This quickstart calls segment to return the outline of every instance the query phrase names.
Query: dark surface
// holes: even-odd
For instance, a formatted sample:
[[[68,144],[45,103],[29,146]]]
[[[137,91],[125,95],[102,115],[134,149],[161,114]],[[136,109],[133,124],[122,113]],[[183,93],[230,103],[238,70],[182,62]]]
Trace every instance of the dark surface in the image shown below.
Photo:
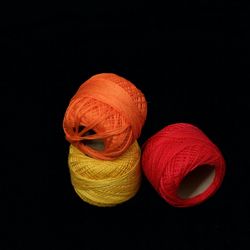
[[[250,197],[249,180],[249,124],[250,104],[247,86],[249,82],[249,47],[247,19],[249,15],[248,6],[235,1],[225,4],[220,0],[213,4],[209,1],[189,2],[163,5],[147,4],[140,0],[135,3],[109,4],[103,1],[102,4],[61,5],[29,4],[9,5],[1,9],[1,57],[5,66],[1,75],[1,85],[4,89],[2,100],[4,122],[12,133],[3,132],[7,142],[4,153],[8,157],[3,166],[8,171],[2,190],[8,190],[8,199],[9,249],[26,249],[29,245],[36,249],[41,246],[45,249],[185,249],[248,249],[250,232],[249,215],[249,201]],[[113,208],[101,208],[90,206],[79,199],[71,186],[67,164],[68,144],[65,140],[62,125],[63,116],[69,101],[81,83],[94,74],[103,72],[111,72],[119,74],[132,81],[145,95],[148,102],[148,117],[139,140],[140,146],[148,138],[166,125],[177,122],[190,122],[202,129],[221,150],[227,162],[227,171],[223,184],[215,196],[198,206],[186,209],[173,208],[160,198],[144,178],[139,194],[128,202]]]

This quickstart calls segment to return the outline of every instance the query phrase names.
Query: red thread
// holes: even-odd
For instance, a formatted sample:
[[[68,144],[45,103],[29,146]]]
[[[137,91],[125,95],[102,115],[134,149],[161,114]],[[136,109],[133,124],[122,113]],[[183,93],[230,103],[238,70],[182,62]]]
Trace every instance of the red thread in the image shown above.
[[[81,85],[76,93],[72,98],[67,109],[64,117],[63,126],[67,140],[82,152],[94,158],[106,160],[110,160],[115,159],[126,151],[135,141],[139,137],[146,118],[147,110],[147,104],[143,93],[138,89],[131,82],[124,78],[112,73],[104,73],[94,75]],[[104,150],[97,150],[89,146],[90,142],[96,140],[101,140],[104,145]]]
[[[152,185],[165,200],[170,204],[177,207],[187,207],[199,204],[215,194],[222,182],[225,174],[225,161],[218,147],[198,128],[190,124],[184,123],[178,123],[167,126],[147,140],[143,146],[142,161],[143,170],[147,178]]]

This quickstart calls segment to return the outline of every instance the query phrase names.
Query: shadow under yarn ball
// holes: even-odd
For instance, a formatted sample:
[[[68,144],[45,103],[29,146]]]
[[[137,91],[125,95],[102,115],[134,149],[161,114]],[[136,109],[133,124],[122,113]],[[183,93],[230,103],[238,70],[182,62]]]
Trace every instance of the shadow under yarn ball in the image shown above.
[[[122,77],[112,73],[102,73],[93,76],[81,85],[76,93],[71,100],[65,114],[63,122],[63,126],[66,137],[68,141],[82,152],[96,159],[111,160],[116,158],[125,152],[135,141],[139,137],[147,115],[147,104],[143,94],[133,83]]]

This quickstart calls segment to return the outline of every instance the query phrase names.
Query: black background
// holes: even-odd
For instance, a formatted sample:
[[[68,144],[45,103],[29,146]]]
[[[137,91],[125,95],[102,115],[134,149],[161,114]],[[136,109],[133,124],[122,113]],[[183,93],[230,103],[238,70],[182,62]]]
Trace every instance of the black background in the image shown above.
[[[9,235],[7,249],[24,249],[28,247],[50,249],[224,249],[247,249],[249,245],[249,166],[249,118],[250,110],[248,85],[249,75],[248,5],[235,1],[203,1],[148,3],[142,1],[109,3],[104,1],[75,4],[61,4],[29,3],[9,4],[1,9],[1,59],[4,64],[1,75],[3,117],[2,121],[7,127],[3,134],[5,162],[3,159],[2,190],[7,193]],[[192,208],[180,209],[172,207],[161,198],[144,178],[139,193],[127,203],[111,208],[100,208],[88,205],[78,198],[71,185],[67,165],[68,146],[62,128],[62,120],[69,101],[81,83],[95,73],[112,72],[131,80],[145,95],[148,102],[148,117],[139,140],[140,146],[148,138],[166,125],[177,122],[190,122],[202,129],[221,150],[227,163],[227,171],[223,184],[215,196],[198,206]]]

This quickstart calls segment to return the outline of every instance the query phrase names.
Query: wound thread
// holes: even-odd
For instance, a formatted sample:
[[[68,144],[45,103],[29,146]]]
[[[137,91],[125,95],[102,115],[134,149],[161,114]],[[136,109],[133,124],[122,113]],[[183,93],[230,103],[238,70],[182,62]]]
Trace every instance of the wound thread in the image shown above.
[[[84,154],[71,144],[68,159],[69,171],[70,169],[71,182],[76,192],[81,199],[90,204],[103,207],[115,206],[128,200],[136,194],[140,186],[141,180],[141,173],[140,160],[141,152],[137,141],[131,145],[125,153],[113,161],[94,159]]]
[[[142,163],[143,170],[147,178],[163,199],[164,199],[170,204],[177,207],[187,207],[196,205],[203,202],[213,195],[219,188],[222,183],[225,173],[225,161],[218,147],[198,128],[190,124],[184,123],[178,123],[167,126],[147,140],[143,146]]]
[[[112,160],[123,154],[139,137],[147,115],[147,104],[143,93],[138,89],[129,81],[122,77],[112,73],[104,73],[95,75],[90,78],[80,86],[76,93],[72,98],[66,111],[63,122],[63,126],[66,137],[68,141],[82,152],[96,159]],[[104,144],[103,150],[97,150],[89,146],[84,142],[93,140],[102,140]],[[95,132],[88,134],[90,130]]]

